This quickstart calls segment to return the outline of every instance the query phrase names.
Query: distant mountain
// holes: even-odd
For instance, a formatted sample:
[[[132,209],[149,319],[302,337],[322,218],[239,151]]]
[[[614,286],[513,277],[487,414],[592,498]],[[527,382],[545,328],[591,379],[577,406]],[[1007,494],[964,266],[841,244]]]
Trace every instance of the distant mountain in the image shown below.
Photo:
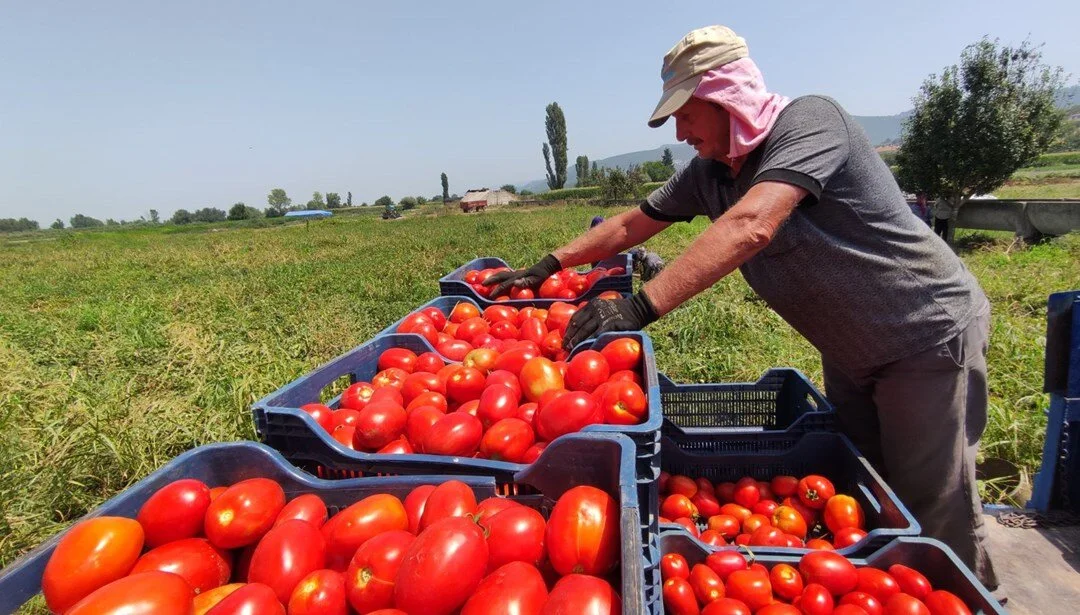
[[[677,169],[686,164],[696,155],[696,151],[689,145],[681,143],[660,146],[656,148],[617,155],[595,161],[600,167],[613,168],[619,167],[624,169],[650,161],[659,161],[665,148],[671,148]],[[891,116],[852,116],[862,126],[872,144],[879,145],[898,141],[901,136],[903,123],[914,111],[910,110]],[[1057,106],[1062,109],[1075,105],[1080,105],[1080,86],[1072,86],[1061,91],[1057,98]],[[518,186],[519,190],[527,189],[535,193],[548,191],[546,180],[540,179]],[[576,170],[571,166],[568,170],[567,188],[576,185]]]

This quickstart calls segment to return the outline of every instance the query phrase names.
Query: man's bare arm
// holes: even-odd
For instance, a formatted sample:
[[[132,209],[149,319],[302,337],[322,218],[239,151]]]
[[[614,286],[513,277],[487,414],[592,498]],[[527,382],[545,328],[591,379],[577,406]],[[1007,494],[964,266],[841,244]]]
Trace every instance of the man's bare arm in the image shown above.
[[[646,285],[643,290],[660,317],[712,285],[734,270],[770,243],[779,227],[791,214],[800,201],[808,194],[806,190],[790,184],[766,181],[753,186],[744,197],[701,234],[683,254]]]
[[[562,267],[567,268],[602,260],[641,243],[667,228],[672,223],[654,220],[635,207],[606,220],[552,253],[558,260]]]

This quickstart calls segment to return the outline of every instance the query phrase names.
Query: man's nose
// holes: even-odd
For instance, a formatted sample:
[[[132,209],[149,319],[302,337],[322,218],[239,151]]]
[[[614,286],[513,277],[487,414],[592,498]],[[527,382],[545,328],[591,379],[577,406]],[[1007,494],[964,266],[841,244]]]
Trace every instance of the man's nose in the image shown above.
[[[675,119],[676,135],[676,139],[681,142],[686,140],[689,136],[683,122],[677,118]]]

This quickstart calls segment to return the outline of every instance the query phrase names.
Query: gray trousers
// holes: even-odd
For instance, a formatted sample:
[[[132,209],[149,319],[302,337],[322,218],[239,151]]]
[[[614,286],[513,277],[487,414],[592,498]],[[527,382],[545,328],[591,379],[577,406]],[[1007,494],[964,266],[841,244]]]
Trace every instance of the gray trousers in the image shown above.
[[[978,444],[986,424],[988,398],[986,357],[990,313],[988,304],[960,335],[931,349],[895,362],[856,374],[846,373],[823,359],[826,396],[836,407],[841,428],[884,478],[920,523],[925,534],[948,544],[991,592],[999,586],[988,550],[988,538],[976,484],[975,467]]]

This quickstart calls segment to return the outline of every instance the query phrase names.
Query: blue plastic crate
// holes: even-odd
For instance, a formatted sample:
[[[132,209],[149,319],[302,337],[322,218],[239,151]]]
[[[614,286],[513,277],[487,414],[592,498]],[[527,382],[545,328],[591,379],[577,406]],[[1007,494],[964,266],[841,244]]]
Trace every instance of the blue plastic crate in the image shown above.
[[[796,445],[779,453],[766,445],[763,452],[729,452],[713,448],[718,437],[706,435],[691,435],[671,436],[666,433],[661,438],[661,469],[672,474],[682,474],[693,478],[704,477],[715,483],[737,480],[744,476],[767,481],[777,475],[792,475],[799,477],[817,473],[833,481],[838,493],[844,493],[856,499],[864,511],[868,536],[858,543],[838,550],[843,555],[863,554],[880,548],[899,536],[917,536],[921,530],[920,525],[878,474],[845,436],[831,432],[806,433]],[[806,549],[755,546],[754,553],[805,553]],[[692,537],[682,527],[664,524],[664,529],[685,533],[687,538],[706,550],[716,549]]]
[[[472,260],[439,279],[440,293],[445,296],[463,296],[478,300],[486,300],[475,292],[463,279],[467,271],[510,266],[507,262],[498,257],[482,257]],[[599,262],[597,266],[609,269],[622,266],[625,270],[624,274],[605,277],[599,280],[580,297],[576,300],[590,299],[608,290],[626,293],[632,292],[632,276],[633,268],[632,257],[627,253],[622,253]],[[525,307],[529,300],[509,300],[498,303]]]
[[[333,477],[334,472],[324,461],[331,453],[335,458],[342,455],[353,461],[352,468],[366,474],[365,467],[390,467],[406,469],[421,465],[438,464],[459,473],[517,472],[526,466],[505,462],[423,454],[401,455],[383,455],[353,451],[338,443],[307,414],[299,409],[303,404],[319,402],[322,390],[343,378],[352,382],[369,381],[377,372],[377,358],[387,348],[404,347],[419,353],[433,350],[427,341],[417,334],[394,334],[379,337],[350,351],[256,402],[253,407],[256,431],[262,441],[281,452],[291,461],[320,476]],[[635,338],[642,346],[644,387],[650,401],[646,421],[637,425],[591,425],[583,429],[584,433],[619,433],[629,436],[636,446],[637,475],[643,486],[659,477],[659,430],[662,422],[659,389],[651,340],[642,332],[609,333],[580,344],[570,356],[587,349],[601,349],[613,340],[625,337]],[[337,407],[339,396],[327,403],[332,407]]]
[[[413,475],[374,477],[332,481],[315,478],[292,467],[280,454],[261,444],[243,442],[209,445],[187,452],[91,512],[85,518],[107,515],[134,518],[145,501],[162,486],[181,478],[196,478],[215,488],[253,477],[270,478],[280,483],[289,498],[305,493],[315,493],[321,496],[332,513],[372,494],[387,493],[403,498],[417,486],[444,482],[452,478],[464,481],[472,487],[478,500],[500,494],[540,510],[547,517],[557,497],[574,486],[589,485],[603,489],[619,499],[622,536],[621,593],[626,613],[641,612],[646,601],[644,567],[649,560],[643,546],[648,530],[640,525],[640,512],[634,481],[631,443],[624,437],[613,435],[590,436],[576,435],[556,441],[535,464],[513,475],[457,476],[443,472],[443,467],[415,467]],[[13,612],[40,591],[41,576],[62,532],[0,571],[0,613]]]
[[[904,537],[896,539],[880,549],[862,558],[849,558],[856,567],[869,566],[886,570],[892,565],[900,564],[916,569],[928,578],[933,588],[947,590],[957,595],[976,615],[1006,615],[1007,611],[1003,609],[973,574],[946,545],[934,539],[914,537]],[[678,553],[684,556],[691,566],[703,562],[709,552],[701,548],[700,543],[690,540],[690,536],[684,532],[662,531],[660,538],[662,554]],[[797,567],[800,555],[762,554],[754,548],[755,561],[769,568],[777,564],[784,563]]]
[[[663,374],[659,376],[665,431],[677,434],[770,435],[768,441],[778,450],[793,446],[803,434],[818,431],[837,431],[836,410],[800,371],[789,368],[769,369],[756,383],[676,384]],[[761,450],[762,441],[756,437],[746,440],[730,439],[727,443],[731,450]]]

